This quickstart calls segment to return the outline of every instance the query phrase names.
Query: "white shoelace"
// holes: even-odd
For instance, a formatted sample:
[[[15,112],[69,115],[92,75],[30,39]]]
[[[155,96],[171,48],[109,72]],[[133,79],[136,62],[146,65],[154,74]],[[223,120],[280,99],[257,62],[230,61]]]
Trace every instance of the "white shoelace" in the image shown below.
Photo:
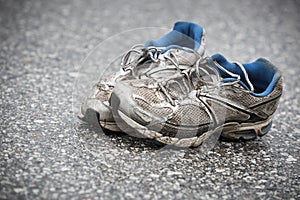
[[[176,71],[179,72],[174,74],[173,76],[167,77],[161,82],[158,83],[158,86],[165,95],[170,103],[174,106],[175,102],[165,87],[165,83],[170,79],[174,79],[185,76],[188,80],[189,85],[190,83],[190,72],[194,69],[193,67],[186,69],[181,69],[178,59],[176,55],[171,49],[179,49],[185,51],[189,53],[195,53],[200,61],[200,57],[199,53],[194,50],[185,47],[171,46],[166,48],[162,48],[150,46],[145,49],[144,50],[142,45],[135,45],[132,49],[125,53],[121,60],[121,65],[124,72],[121,76],[125,78],[128,74],[134,75],[134,70],[139,64],[141,62],[148,58],[154,63],[165,62],[169,61],[172,65],[176,67]],[[152,70],[151,66],[148,70],[144,71],[143,73],[146,77],[148,76],[147,72]],[[130,59],[135,53],[137,57],[131,60]],[[122,78],[118,79],[121,80]]]
[[[213,83],[214,81],[213,79],[212,82],[204,82],[207,84],[220,85],[218,84],[225,85],[233,85],[237,83],[241,82],[241,76],[238,74],[233,73],[228,70],[219,64],[218,62],[214,61],[214,63],[218,68],[237,80],[230,82],[221,83],[221,78],[218,73],[217,70],[212,67],[211,66],[211,70],[214,70],[216,75],[217,75],[218,79],[217,82],[219,83]],[[254,92],[254,87],[250,80],[247,72],[244,66],[240,63],[236,61],[232,63],[236,64],[236,65],[240,68],[244,75],[246,82],[250,88],[250,92]],[[196,66],[196,70],[203,71],[205,74],[210,75],[205,69],[200,67],[200,59],[198,63]],[[200,74],[199,72],[196,74]]]

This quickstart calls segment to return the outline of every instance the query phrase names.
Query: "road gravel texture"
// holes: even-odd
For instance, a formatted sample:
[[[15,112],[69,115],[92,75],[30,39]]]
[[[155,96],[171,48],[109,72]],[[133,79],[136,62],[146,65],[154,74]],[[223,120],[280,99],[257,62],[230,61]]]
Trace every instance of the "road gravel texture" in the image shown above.
[[[300,39],[300,2],[295,0],[211,1],[99,1],[95,0],[83,1],[76,0],[36,1],[6,1],[0,0],[0,104],[1,108],[0,123],[0,199],[249,199],[300,199],[300,167],[299,163],[300,125],[299,43]],[[249,62],[261,57],[269,58],[284,74],[284,92],[274,119],[271,131],[264,137],[248,142],[234,142],[216,141],[214,148],[178,149],[163,147],[150,140],[132,137],[122,133],[105,132],[82,123],[76,117],[77,104],[97,78],[117,70],[117,64],[108,64],[117,61],[122,52],[139,42],[155,38],[168,31],[177,20],[194,21],[204,26],[207,33],[207,55],[220,52],[230,60]]]

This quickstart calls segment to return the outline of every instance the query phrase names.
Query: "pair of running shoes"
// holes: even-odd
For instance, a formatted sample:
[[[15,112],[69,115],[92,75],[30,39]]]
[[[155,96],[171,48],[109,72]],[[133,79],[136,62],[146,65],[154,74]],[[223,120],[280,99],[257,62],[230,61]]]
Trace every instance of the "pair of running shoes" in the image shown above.
[[[182,147],[195,147],[200,145],[207,139],[215,134],[229,140],[251,140],[264,135],[270,130],[274,113],[277,108],[282,91],[283,79],[281,74],[275,66],[264,58],[260,58],[253,62],[242,64],[238,62],[230,62],[220,54],[209,56],[204,56],[205,46],[205,31],[201,26],[190,22],[177,22],[169,33],[156,40],[149,40],[143,45],[136,45],[122,57],[120,71],[102,80],[94,86],[91,93],[82,105],[79,118],[89,123],[95,123],[106,129],[113,131],[136,132],[140,135],[170,145]]]

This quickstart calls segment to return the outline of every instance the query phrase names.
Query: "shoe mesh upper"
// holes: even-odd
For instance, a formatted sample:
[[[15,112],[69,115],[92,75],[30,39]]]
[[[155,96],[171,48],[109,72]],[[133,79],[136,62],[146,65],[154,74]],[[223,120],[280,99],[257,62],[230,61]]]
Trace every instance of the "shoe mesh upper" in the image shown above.
[[[148,124],[135,116],[129,116],[131,117],[147,127],[152,129],[157,130],[165,135],[172,136],[179,134],[191,137],[195,136],[199,131],[199,129],[203,129],[207,130],[211,120],[203,105],[195,99],[191,99],[187,102],[177,105],[177,108],[173,110],[167,102],[166,96],[158,89],[151,89],[144,87],[135,87],[131,85],[133,93],[136,98],[134,99],[136,104],[143,110],[149,113],[149,115],[156,119],[160,117],[161,121],[159,123],[155,119],[155,124]],[[181,90],[173,90],[173,95],[178,97],[183,96]],[[165,105],[169,105],[169,107]]]
[[[205,124],[212,122],[211,121],[209,116],[203,107],[204,106],[199,105],[187,104],[185,105],[179,106],[179,107],[174,113],[173,117],[169,120],[170,122],[171,123],[180,126],[199,126]]]
[[[143,109],[150,112],[154,115],[156,115],[160,117],[164,117],[170,115],[172,113],[172,109],[168,108],[162,108],[164,107],[157,108],[159,107],[154,107],[153,105],[149,104],[150,103],[146,101],[141,99],[136,99],[136,103]],[[150,98],[149,101],[151,100]]]
[[[223,87],[222,90],[219,95],[222,97],[232,100],[233,102],[237,102],[247,107],[248,107],[254,104],[270,99],[270,97],[276,97],[281,95],[282,91],[282,77],[278,82],[276,87],[274,89],[269,95],[262,97],[257,97],[250,94],[247,91],[239,89],[238,90],[232,87]]]

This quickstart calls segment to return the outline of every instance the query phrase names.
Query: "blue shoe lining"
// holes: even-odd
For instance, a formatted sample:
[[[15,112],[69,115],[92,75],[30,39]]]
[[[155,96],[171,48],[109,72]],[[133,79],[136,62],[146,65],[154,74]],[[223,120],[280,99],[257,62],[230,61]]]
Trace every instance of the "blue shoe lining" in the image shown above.
[[[176,22],[173,28],[173,30],[168,33],[160,38],[156,40],[149,40],[145,43],[144,48],[151,46],[162,47],[167,47],[172,45],[191,48],[192,49],[196,51],[200,48],[203,31],[202,27],[194,23],[188,22]]]
[[[255,96],[261,97],[266,96],[271,93],[279,79],[280,79],[281,75],[274,65],[264,58],[260,58],[255,61],[251,63],[243,64],[248,74],[249,79],[253,86],[255,91],[251,93]],[[233,73],[241,75],[241,79],[240,83],[245,89],[249,90],[249,86],[247,86],[245,77],[241,69],[235,64],[228,61],[225,57],[220,54],[216,54],[212,56],[211,55],[211,59],[215,61],[229,71]],[[231,77],[230,75],[220,69],[219,72],[224,82],[231,82],[237,79]]]

